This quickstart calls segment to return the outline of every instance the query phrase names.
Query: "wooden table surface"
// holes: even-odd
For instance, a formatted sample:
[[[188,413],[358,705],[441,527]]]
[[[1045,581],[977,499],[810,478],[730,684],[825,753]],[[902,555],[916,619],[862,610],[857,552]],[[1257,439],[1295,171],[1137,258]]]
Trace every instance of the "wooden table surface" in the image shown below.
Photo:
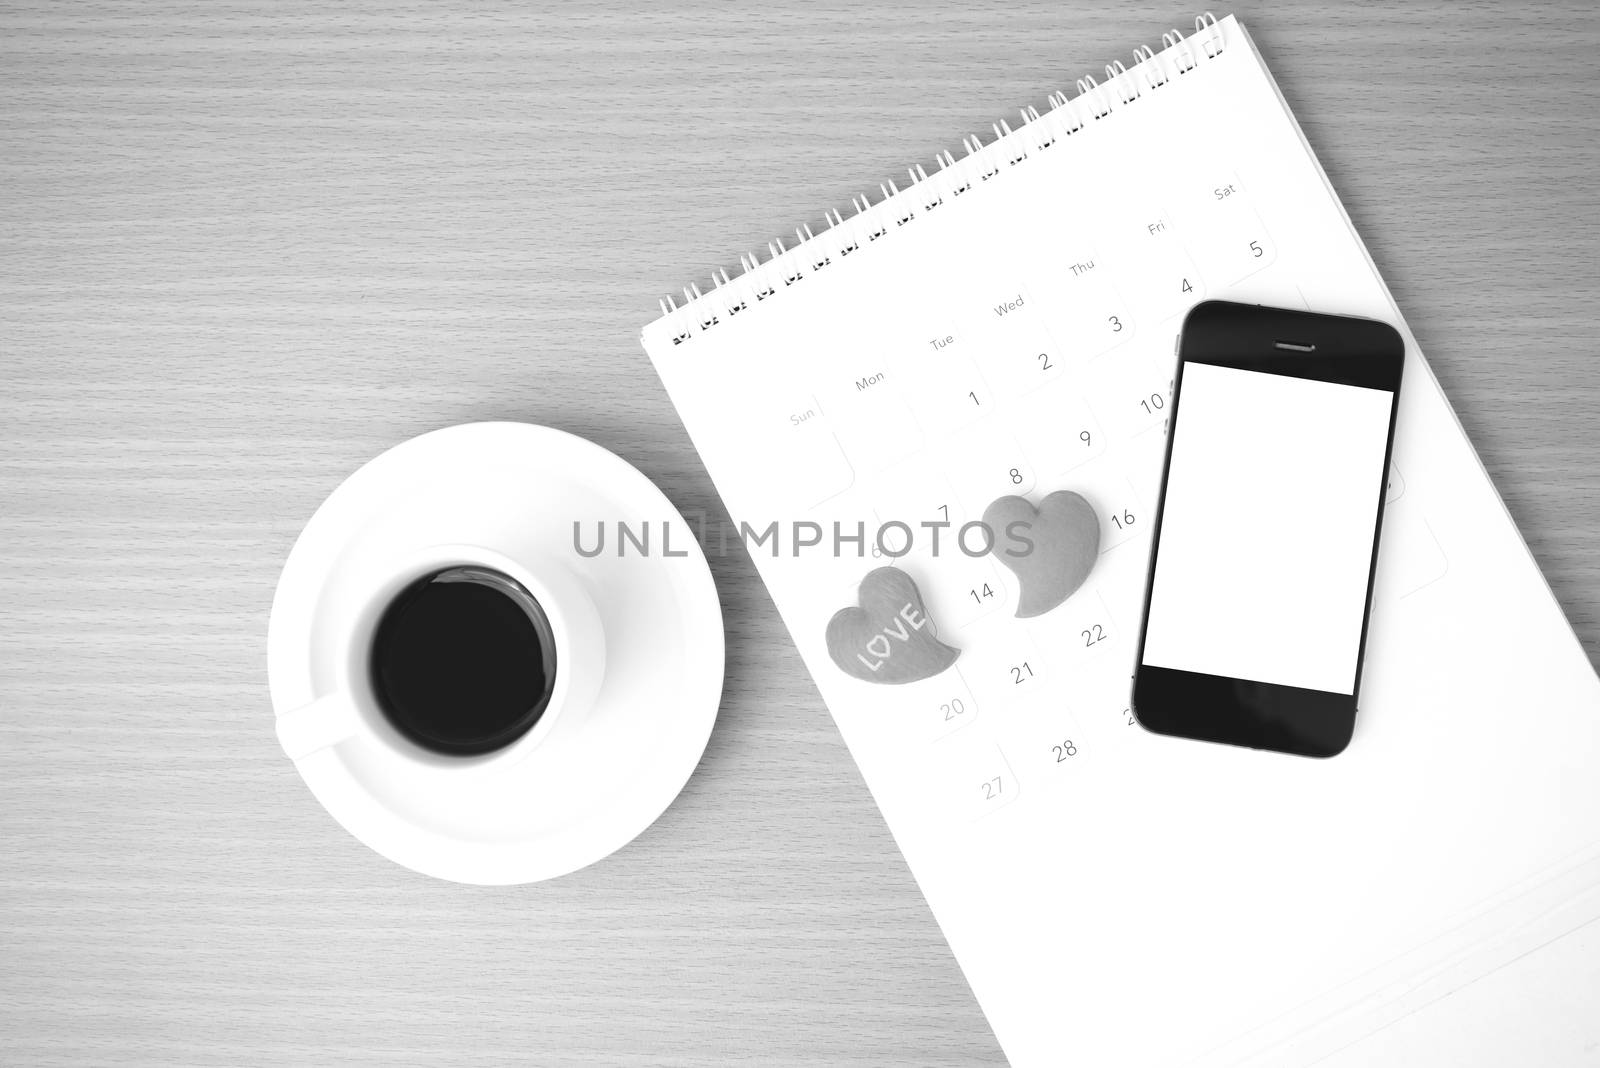
[[[414,876],[365,849],[323,813],[276,746],[265,680],[264,635],[275,578],[299,527],[344,475],[394,442],[445,424],[490,418],[543,422],[593,438],[638,465],[683,509],[721,507],[636,338],[663,294],[891,176],[1194,15],[1172,5],[1039,2],[789,5],[696,2],[671,11],[619,4],[136,2],[0,5],[0,1062],[15,1064],[192,1063],[997,1064],[1000,1052],[746,557],[715,561],[730,646],[721,721],[696,777],[658,824],[607,862],[546,885],[477,890]],[[1589,4],[1304,2],[1241,9],[1592,658],[1600,653],[1600,436],[1595,294],[1600,291],[1600,22]],[[1351,1049],[1340,1063],[1408,1062],[1449,1045],[1456,1063],[1581,1061],[1600,1036],[1600,938],[1588,928]],[[1544,1022],[1506,1008],[1539,1001]]]

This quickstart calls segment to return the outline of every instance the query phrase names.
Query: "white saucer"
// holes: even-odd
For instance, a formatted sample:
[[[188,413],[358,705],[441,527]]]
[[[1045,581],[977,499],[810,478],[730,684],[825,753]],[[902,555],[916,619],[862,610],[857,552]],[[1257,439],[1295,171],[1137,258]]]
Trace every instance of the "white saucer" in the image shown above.
[[[719,707],[725,665],[721,608],[708,566],[689,526],[658,488],[625,461],[588,441],[553,429],[519,423],[477,423],[438,430],[396,446],[356,471],[318,509],[290,552],[276,591],[267,639],[271,698],[279,713],[308,704],[333,686],[325,592],[347,562],[448,542],[485,545],[536,571],[539,560],[561,559],[587,583],[606,632],[606,675],[599,699],[580,731],[558,748],[538,748],[506,775],[466,783],[448,796],[353,747],[334,747],[306,756],[296,765],[311,791],[341,825],[379,853],[417,872],[469,884],[529,883],[577,870],[615,852],[654,822],[683,788],[703,753]],[[616,522],[650,525],[652,555],[617,557]],[[584,560],[574,549],[574,521],[582,522],[584,546],[593,548],[597,522],[606,524],[606,553]],[[660,553],[661,530],[672,527],[671,558]]]

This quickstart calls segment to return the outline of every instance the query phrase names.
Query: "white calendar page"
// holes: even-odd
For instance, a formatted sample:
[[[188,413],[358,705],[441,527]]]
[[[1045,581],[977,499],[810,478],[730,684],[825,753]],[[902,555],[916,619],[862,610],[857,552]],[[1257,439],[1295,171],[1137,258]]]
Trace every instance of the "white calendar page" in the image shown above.
[[[1009,1058],[1018,1065],[1308,1061],[1527,948],[1559,915],[1564,930],[1592,916],[1600,810],[1600,686],[1244,29],[1230,19],[1133,70],[662,318],[644,331],[645,345],[736,522],[781,524],[779,542],[750,546],[759,571]],[[1406,332],[1408,352],[1356,735],[1345,754],[1321,761],[1150,736],[1131,720],[1128,697],[1180,319],[1208,296],[1385,319]],[[993,560],[917,546],[900,559],[791,546],[789,525],[949,521],[955,529],[1004,493],[1039,497],[1072,489],[1091,501],[1103,523],[1099,557],[1085,585],[1050,613],[1016,619],[1016,579]],[[918,683],[879,686],[849,677],[828,657],[824,629],[869,570],[890,561],[916,579],[941,639],[961,652],[953,667]],[[1258,508],[1273,509],[1275,486],[1261,485]],[[1251,538],[1251,514],[1238,515],[1237,537]]]

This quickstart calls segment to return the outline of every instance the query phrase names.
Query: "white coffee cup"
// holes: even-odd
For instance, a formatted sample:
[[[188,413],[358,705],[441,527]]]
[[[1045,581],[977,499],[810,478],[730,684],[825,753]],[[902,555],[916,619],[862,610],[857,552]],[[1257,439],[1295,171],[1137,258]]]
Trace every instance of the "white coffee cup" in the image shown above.
[[[575,731],[595,704],[605,674],[605,636],[598,611],[583,582],[561,562],[543,560],[535,570],[481,545],[451,544],[428,547],[392,561],[351,563],[360,573],[327,594],[336,601],[328,606],[330,627],[322,636],[331,665],[329,688],[315,700],[277,716],[276,733],[284,752],[297,763],[324,751],[349,746],[366,746],[398,761],[429,769],[500,769],[516,764],[536,749]],[[379,705],[370,676],[370,659],[379,621],[396,596],[422,578],[457,567],[484,568],[514,580],[530,594],[549,622],[554,650],[554,684],[549,698],[537,721],[519,737],[504,746],[484,754],[461,756],[433,751],[414,742],[391,723]]]

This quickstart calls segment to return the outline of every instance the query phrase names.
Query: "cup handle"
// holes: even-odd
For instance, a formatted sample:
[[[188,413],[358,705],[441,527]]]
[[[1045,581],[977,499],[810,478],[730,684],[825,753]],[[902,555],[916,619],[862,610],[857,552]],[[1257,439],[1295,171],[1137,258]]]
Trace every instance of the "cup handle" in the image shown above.
[[[348,693],[336,692],[324,696],[308,704],[278,716],[276,722],[277,737],[284,752],[295,762],[309,755],[337,744],[354,734],[358,727],[358,716],[355,706]]]

